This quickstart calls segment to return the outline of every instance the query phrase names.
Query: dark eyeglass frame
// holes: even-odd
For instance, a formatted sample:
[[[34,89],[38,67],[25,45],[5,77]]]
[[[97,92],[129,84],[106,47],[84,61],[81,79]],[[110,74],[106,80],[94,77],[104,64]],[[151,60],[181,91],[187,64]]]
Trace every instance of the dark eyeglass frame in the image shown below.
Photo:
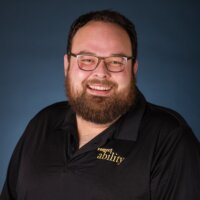
[[[83,54],[77,54],[70,52],[68,55],[72,56],[78,59],[77,60],[77,61],[79,68],[80,69],[84,71],[94,71],[98,66],[101,61],[102,60],[103,60],[107,70],[110,72],[119,73],[117,72],[122,72],[124,70],[128,60],[132,59],[133,61],[135,58],[131,56],[116,56],[104,57],[94,56],[96,55],[85,54],[81,53]],[[98,59],[98,61],[94,69],[88,70],[84,69],[79,66],[78,57],[80,56],[90,56],[94,57]],[[109,70],[109,67],[108,67],[106,62],[104,60],[112,57],[119,57],[125,59],[126,62],[123,68],[119,71],[115,71]]]

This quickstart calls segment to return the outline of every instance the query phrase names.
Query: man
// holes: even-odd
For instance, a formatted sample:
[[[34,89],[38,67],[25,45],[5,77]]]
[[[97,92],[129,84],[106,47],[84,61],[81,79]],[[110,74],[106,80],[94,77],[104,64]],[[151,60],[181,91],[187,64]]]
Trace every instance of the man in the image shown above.
[[[34,117],[29,124],[15,149],[10,163],[6,180],[1,196],[1,200],[25,200],[78,200],[82,199],[91,200],[130,200],[195,200],[200,199],[200,150],[198,141],[184,120],[174,111],[148,103],[136,86],[135,78],[137,70],[137,40],[134,25],[126,18],[117,12],[105,10],[85,14],[81,16],[72,24],[68,39],[67,53],[64,57],[65,84],[69,102],[57,103],[46,108]]]

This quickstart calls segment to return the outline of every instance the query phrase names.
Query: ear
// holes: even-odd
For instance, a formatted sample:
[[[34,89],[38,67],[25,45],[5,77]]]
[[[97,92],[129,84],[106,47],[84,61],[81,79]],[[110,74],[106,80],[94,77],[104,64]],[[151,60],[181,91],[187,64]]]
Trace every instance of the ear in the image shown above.
[[[68,56],[66,53],[64,56],[64,74],[66,78],[67,74],[67,73],[69,69],[69,61]]]
[[[138,70],[138,61],[136,60],[133,66],[133,70],[135,76],[136,75]]]

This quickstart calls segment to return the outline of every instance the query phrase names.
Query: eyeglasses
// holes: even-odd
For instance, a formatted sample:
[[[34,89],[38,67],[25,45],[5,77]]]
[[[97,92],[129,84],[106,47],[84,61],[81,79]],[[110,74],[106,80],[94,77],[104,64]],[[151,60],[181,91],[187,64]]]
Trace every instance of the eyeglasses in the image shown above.
[[[103,60],[108,71],[113,72],[119,72],[123,71],[126,65],[127,65],[127,61],[131,59],[134,59],[134,57],[119,56],[103,57],[98,57],[93,55],[81,54],[77,54],[71,53],[68,55],[70,55],[77,58],[77,62],[80,69],[86,71],[92,71],[96,69],[99,64],[101,60]]]

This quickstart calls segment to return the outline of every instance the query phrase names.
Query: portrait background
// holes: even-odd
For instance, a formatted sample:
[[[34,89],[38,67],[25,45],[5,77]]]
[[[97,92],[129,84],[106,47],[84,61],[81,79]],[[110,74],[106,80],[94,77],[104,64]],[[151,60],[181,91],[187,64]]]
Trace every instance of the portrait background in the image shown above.
[[[196,136],[200,139],[200,111],[199,107],[200,97],[200,91],[199,87],[200,83],[200,56],[199,52],[200,44],[200,2],[197,0],[164,0],[160,1],[152,0],[103,0],[99,1],[83,0],[33,0],[8,0],[10,1],[2,0],[0,7],[0,20],[1,24],[0,39],[0,103],[0,191],[3,185],[10,157],[15,146],[30,119],[40,110],[46,106],[56,102],[65,100],[63,66],[63,57],[65,50],[67,34],[69,27],[73,20],[83,13],[94,10],[105,9],[112,9],[120,12],[126,16],[135,23],[138,34],[139,52],[139,69],[137,77],[137,82],[140,89],[144,94],[147,100],[156,104],[171,108],[180,113],[187,121],[193,130]]]

